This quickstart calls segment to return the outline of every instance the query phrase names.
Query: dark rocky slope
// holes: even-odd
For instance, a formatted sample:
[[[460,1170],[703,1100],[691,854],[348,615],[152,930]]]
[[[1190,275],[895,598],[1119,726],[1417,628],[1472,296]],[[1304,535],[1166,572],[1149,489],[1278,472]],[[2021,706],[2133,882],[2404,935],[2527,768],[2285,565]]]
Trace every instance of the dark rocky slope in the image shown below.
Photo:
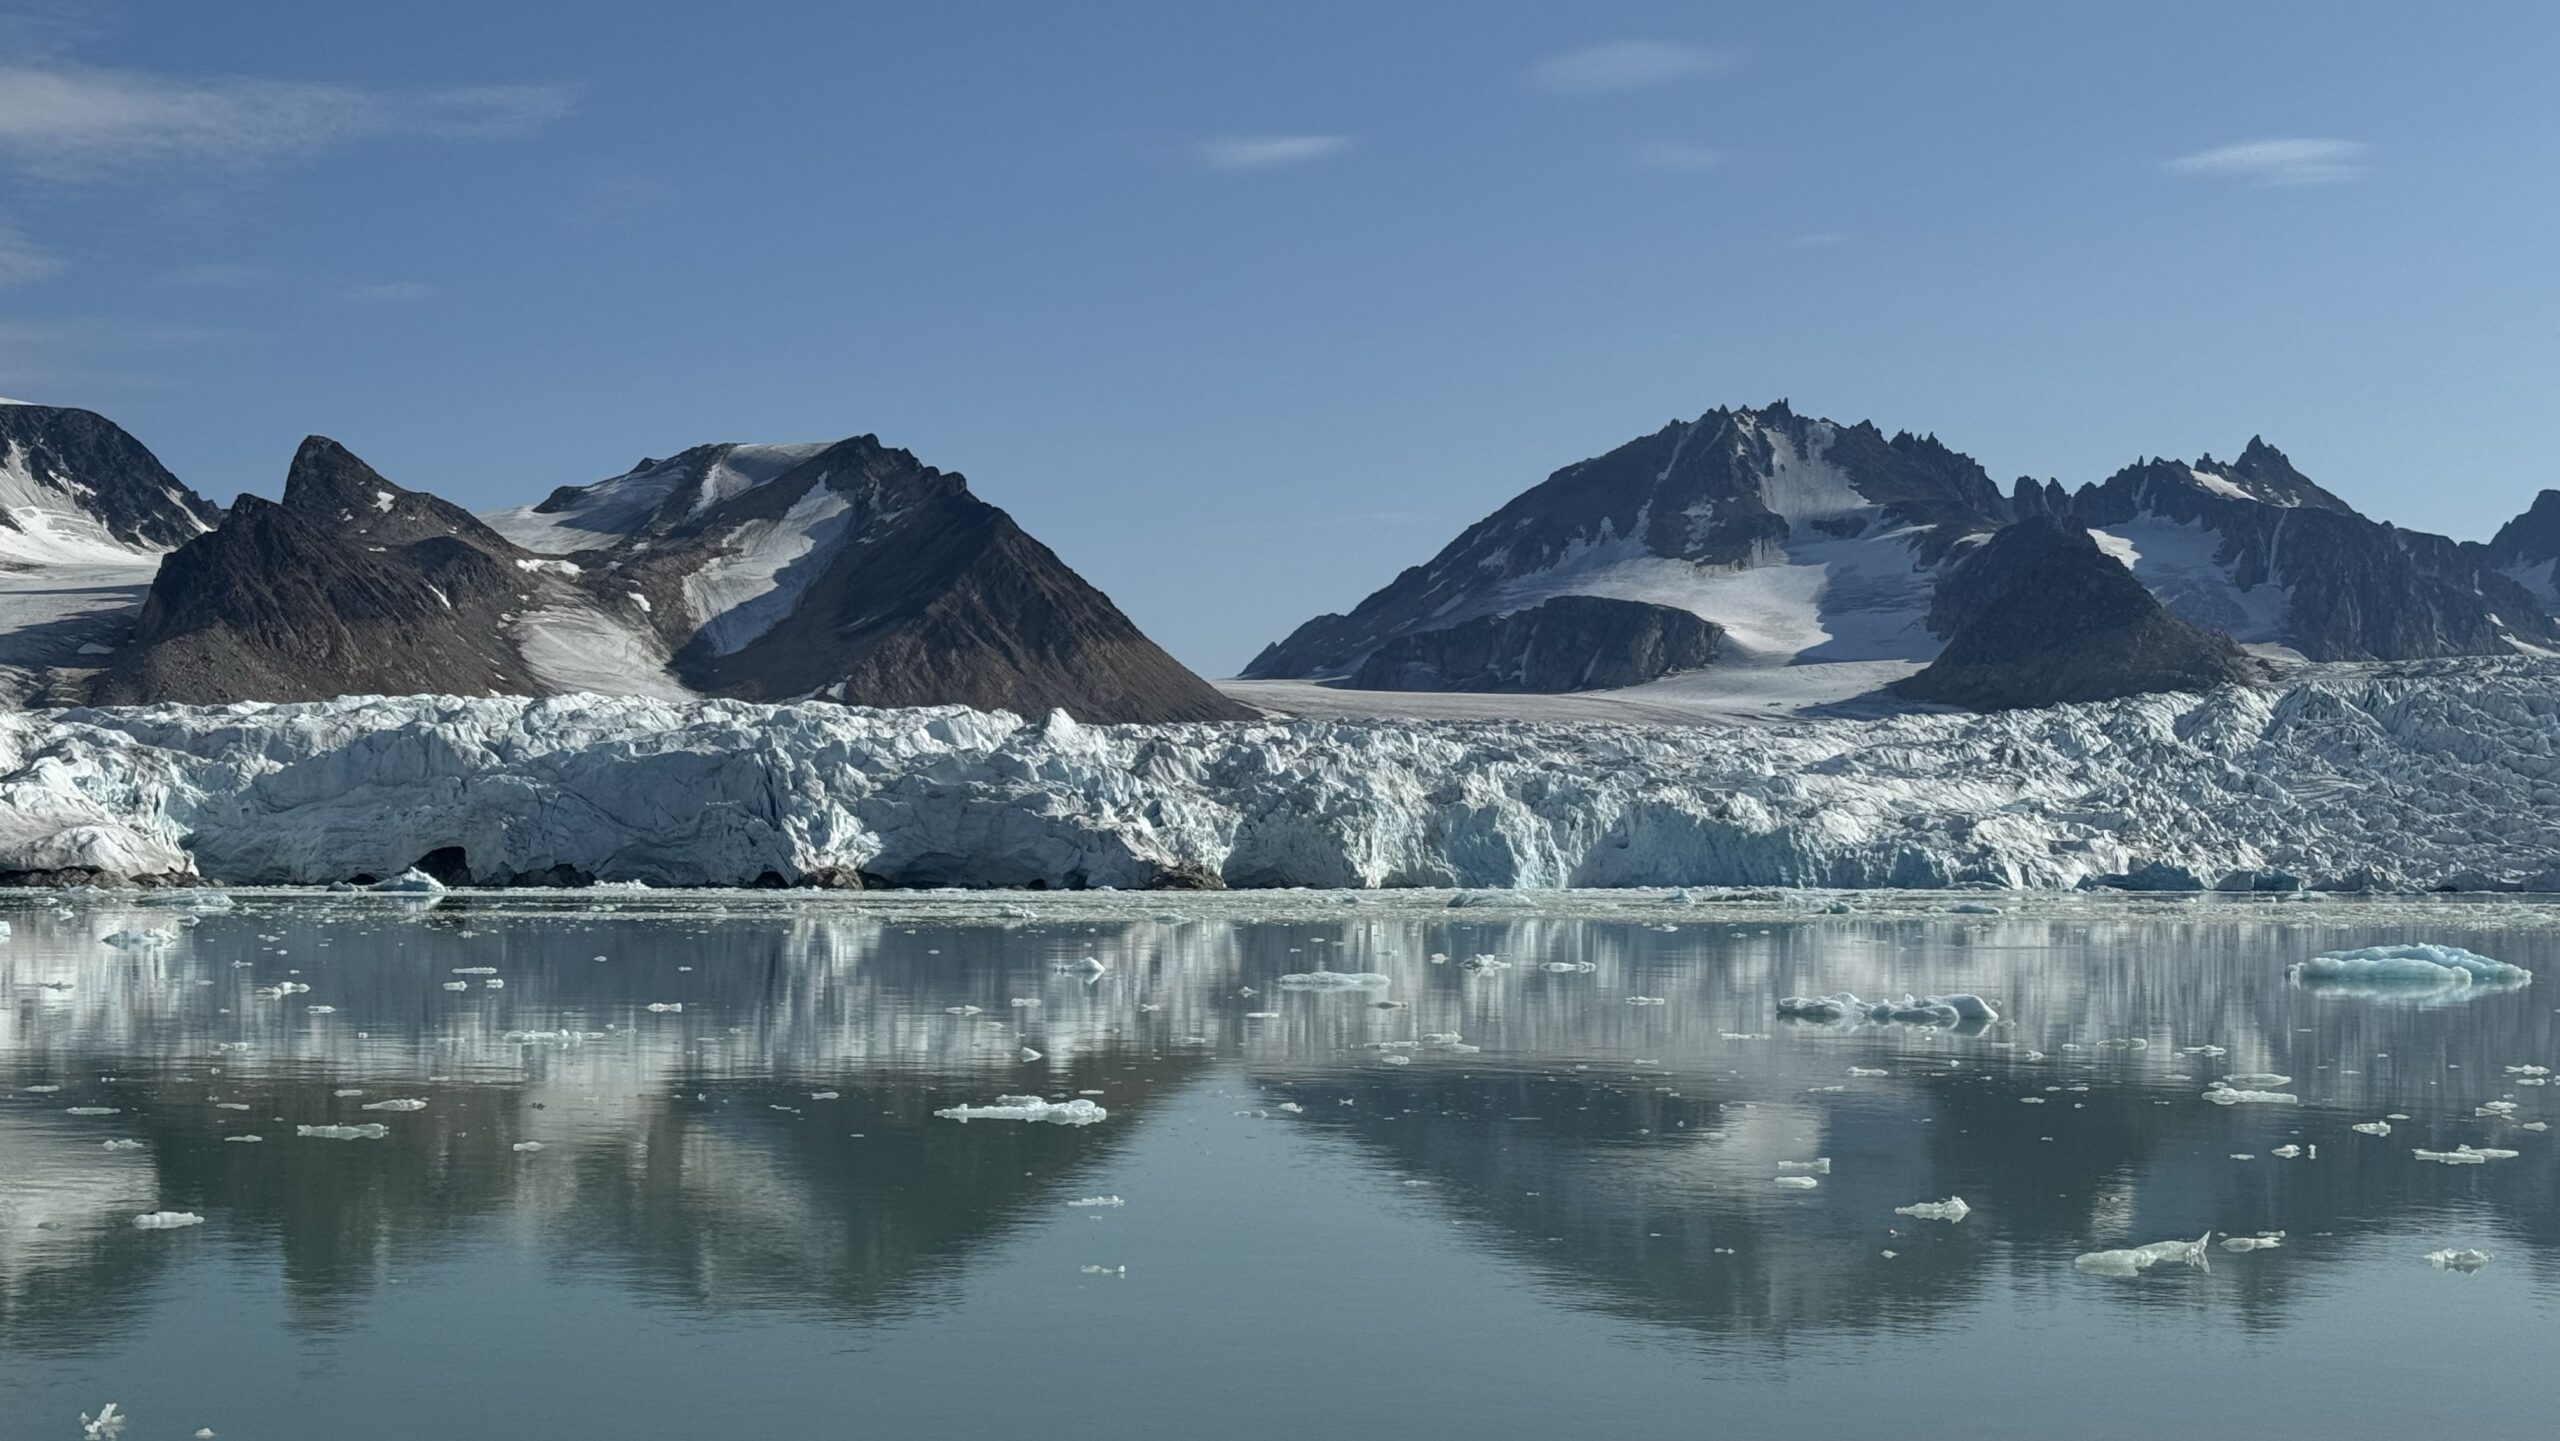
[[[521,553],[467,512],[429,495],[395,486],[332,440],[311,436],[296,453],[280,503],[243,495],[216,529],[171,552],[151,586],[132,640],[94,684],[96,703],[287,701],[369,693],[537,694],[534,677],[507,638],[507,618],[527,600],[536,582],[515,563]]]
[[[1581,596],[1563,596],[1505,615],[1481,617],[1449,628],[1404,634],[1373,650],[1349,679],[1354,688],[1379,690],[1553,693],[1632,686],[1711,664],[1718,652],[1722,629],[1683,610],[1648,603]]]
[[[1944,651],[1929,666],[1890,688],[1902,698],[1995,710],[2112,699],[2156,691],[2193,691],[2263,679],[2263,669],[2224,634],[2199,627],[2171,613],[2080,527],[2053,516],[2034,516],[2003,528],[1948,573],[1941,583],[1931,622],[1950,637]]]

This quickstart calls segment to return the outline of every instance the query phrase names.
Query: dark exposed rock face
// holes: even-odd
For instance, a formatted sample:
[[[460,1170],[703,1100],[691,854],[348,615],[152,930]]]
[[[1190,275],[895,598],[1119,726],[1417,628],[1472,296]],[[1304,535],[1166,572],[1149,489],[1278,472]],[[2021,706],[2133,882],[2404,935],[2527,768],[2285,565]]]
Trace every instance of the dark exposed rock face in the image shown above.
[[[2560,614],[2560,490],[2542,490],[2527,511],[2507,523],[2481,551],[2480,559],[2535,597],[2545,614]]]
[[[1966,535],[1990,529],[2008,518],[2007,501],[1978,464],[1928,438],[1798,416],[1781,401],[1763,409],[1715,410],[1559,471],[1462,533],[1430,562],[1407,570],[1348,614],[1317,617],[1262,652],[1244,671],[1251,678],[1349,675],[1374,651],[1399,637],[1463,623],[1546,595],[1608,593],[1584,589],[1602,568],[1669,560],[1711,570],[1787,562],[1791,547],[1868,539],[1889,557],[1876,573],[1902,572],[1910,611],[1926,606],[1927,574]]]
[[[574,513],[593,546],[564,559],[526,549],[455,505],[393,485],[335,443],[315,436],[298,452],[280,503],[244,497],[220,527],[171,553],[149,591],[133,640],[92,688],[95,702],[298,700],[359,693],[546,694],[564,687],[527,649],[542,628],[575,617],[578,639],[622,637],[641,666],[699,693],[765,702],[819,697],[878,707],[959,703],[1038,717],[1057,707],[1090,722],[1207,720],[1250,717],[1147,640],[1110,601],[952,475],[865,436],[826,447],[705,447],[597,487],[555,493],[535,514]],[[771,551],[772,574],[756,581],[753,555]]]
[[[970,494],[964,480],[863,435],[831,446],[735,495],[705,503],[698,489],[680,485],[640,525],[636,544],[580,554],[580,561],[620,560],[618,574],[647,594],[679,677],[703,692],[766,702],[813,695],[864,706],[964,704],[1036,717],[1055,707],[1092,722],[1243,719],[1254,713],[1223,696],[1148,640],[1111,601],[997,508]],[[777,528],[798,524],[813,541],[788,567],[788,597],[758,609],[701,617],[687,604],[687,580]]]
[[[40,493],[50,492],[62,509],[93,517],[108,536],[127,546],[151,550],[172,548],[203,532],[219,518],[219,509],[180,483],[151,452],[113,422],[90,411],[75,408],[9,403],[0,405],[0,468],[18,472]],[[20,521],[0,506],[0,530],[21,530]]]
[[[2111,699],[2148,692],[2203,689],[2261,679],[2262,669],[2227,637],[2176,617],[2074,523],[2037,515],[2005,527],[1949,572],[1941,584],[1931,623],[1950,635],[1945,650],[1928,667],[1891,687],[1904,698],[1992,710]]]
[[[1403,634],[1372,651],[1348,681],[1354,688],[1411,691],[1559,692],[1632,686],[1713,662],[1722,630],[1688,612],[1648,603],[1583,596],[1563,596],[1505,615],[1480,617],[1449,628]]]
[[[516,563],[518,550],[458,507],[388,482],[333,441],[312,436],[297,451],[281,503],[243,495],[218,528],[172,551],[149,589],[132,641],[95,683],[96,703],[287,701],[372,693],[535,694],[534,677],[507,638],[507,617],[527,600],[534,582]]]
[[[2123,534],[2141,554],[2133,568],[2171,610],[2194,622],[2231,631],[2241,639],[2287,644],[2314,660],[2392,660],[2475,654],[2513,654],[2513,639],[2540,645],[2560,643],[2560,630],[2533,596],[2479,556],[2480,548],[2370,520],[2301,475],[2282,454],[2254,438],[2236,463],[2145,461],[2071,497],[2067,513],[2079,524]]]

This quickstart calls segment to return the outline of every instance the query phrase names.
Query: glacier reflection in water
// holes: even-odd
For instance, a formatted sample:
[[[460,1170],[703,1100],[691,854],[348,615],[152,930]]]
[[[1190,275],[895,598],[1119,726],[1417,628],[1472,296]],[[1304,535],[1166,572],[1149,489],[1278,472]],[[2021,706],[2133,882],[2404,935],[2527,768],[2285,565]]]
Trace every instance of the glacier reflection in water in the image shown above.
[[[1301,1436],[1315,1430],[1544,1437],[1673,1429],[1810,1437],[1879,1423],[1908,1436],[2144,1435],[2179,1423],[2281,1438],[2414,1430],[2456,1389],[2474,1434],[2526,1434],[2541,1421],[2534,1346],[2553,1318],[2560,1224],[2545,1068],[2560,1068],[2553,912],[2529,903],[2018,900],[2002,914],[1948,914],[1946,898],[1867,901],[1852,915],[1622,898],[1472,909],[1409,897],[716,898],[242,895],[233,909],[17,894],[0,907],[0,1432],[51,1435],[110,1398],[152,1435],[578,1435]],[[2453,943],[2533,969],[2541,984],[2426,1005],[2289,985],[2287,964],[2321,951],[2410,941]],[[1799,1025],[1774,1018],[1776,997],[1847,989],[1866,996],[1978,991],[2005,1017],[1992,1026]],[[2209,1233],[2207,1267],[2086,1275],[2074,1255]],[[1081,1127],[933,1115],[1010,1094],[1096,1101],[1109,1119]],[[2222,1077],[2299,1096],[2299,1104],[2207,1104]],[[2491,1253],[2474,1275],[2426,1264],[2442,1247]],[[1283,984],[1325,971],[1376,973],[1385,985]],[[2465,1146],[2516,1153],[2478,1165],[2417,1159]],[[1961,1195],[1962,1221],[1896,1214]],[[203,1225],[139,1228],[151,1212],[195,1212]]]

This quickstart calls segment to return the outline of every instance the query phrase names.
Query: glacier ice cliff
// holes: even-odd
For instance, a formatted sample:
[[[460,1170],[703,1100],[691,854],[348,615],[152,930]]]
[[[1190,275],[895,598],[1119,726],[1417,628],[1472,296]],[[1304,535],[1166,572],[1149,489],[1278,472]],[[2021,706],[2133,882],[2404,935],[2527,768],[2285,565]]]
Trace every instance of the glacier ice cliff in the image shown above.
[[[686,885],[872,881],[971,886],[1633,887],[1670,886],[1936,887],[1975,881],[2037,889],[2112,882],[2144,888],[2560,889],[2560,664],[2526,660],[2440,663],[2411,670],[1983,715],[1924,714],[1689,730],[1474,723],[1296,721],[1097,727],[956,708],[893,710],[639,698],[353,698],[304,704],[110,708],[0,715],[0,875],[199,876],[230,883],[314,883],[425,870],[489,884],[601,880]]]

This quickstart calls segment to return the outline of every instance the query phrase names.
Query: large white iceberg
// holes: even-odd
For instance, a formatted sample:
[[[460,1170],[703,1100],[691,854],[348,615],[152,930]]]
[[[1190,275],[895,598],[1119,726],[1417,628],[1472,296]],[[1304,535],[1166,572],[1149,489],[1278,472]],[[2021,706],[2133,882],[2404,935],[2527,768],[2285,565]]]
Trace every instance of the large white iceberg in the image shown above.
[[[2449,994],[2467,994],[2518,988],[2532,983],[2531,971],[2451,945],[2419,943],[2381,946],[2324,953],[2293,964],[2288,971],[2294,984],[2331,993],[2381,999],[2430,999]]]
[[[195,873],[226,883],[322,883],[403,873],[433,855],[483,881],[582,877],[663,885],[740,885],[873,875],[910,885],[1142,887],[1166,877],[1217,876],[1236,886],[1531,888],[1572,886],[2067,887],[2138,877],[2241,886],[2289,876],[2334,889],[2560,885],[2560,770],[2551,755],[2560,663],[2516,659],[1985,715],[1923,714],[1754,726],[1652,728],[1484,722],[1286,721],[1150,726],[1063,725],[956,707],[895,710],[577,695],[550,698],[358,697],[323,702],[0,713],[0,873]]]

